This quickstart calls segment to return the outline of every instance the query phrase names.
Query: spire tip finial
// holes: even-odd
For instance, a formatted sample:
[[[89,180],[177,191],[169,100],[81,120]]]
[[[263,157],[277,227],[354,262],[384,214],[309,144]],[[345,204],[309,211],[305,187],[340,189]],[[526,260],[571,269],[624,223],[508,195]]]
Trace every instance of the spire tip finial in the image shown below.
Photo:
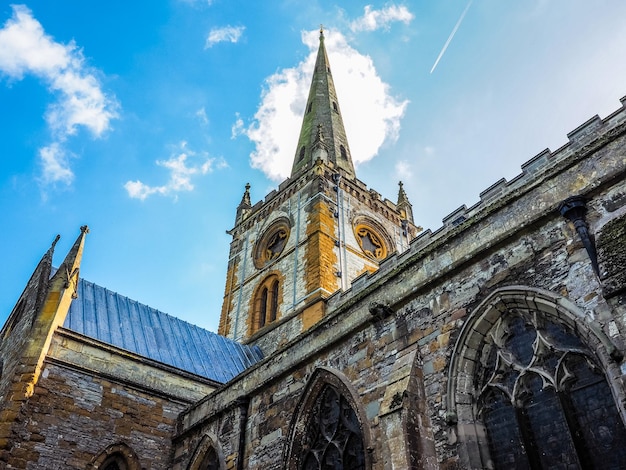
[[[323,24],[320,24],[320,40],[323,40],[324,38],[324,29]]]

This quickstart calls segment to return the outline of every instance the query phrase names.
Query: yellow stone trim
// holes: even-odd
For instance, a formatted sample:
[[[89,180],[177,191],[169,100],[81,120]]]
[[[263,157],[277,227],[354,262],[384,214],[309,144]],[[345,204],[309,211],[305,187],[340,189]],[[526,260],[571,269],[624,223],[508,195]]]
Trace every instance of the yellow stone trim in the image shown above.
[[[262,269],[281,255],[285,248],[289,239],[291,227],[289,221],[286,217],[281,217],[272,223],[255,244],[253,253],[253,258],[254,264],[257,269]]]

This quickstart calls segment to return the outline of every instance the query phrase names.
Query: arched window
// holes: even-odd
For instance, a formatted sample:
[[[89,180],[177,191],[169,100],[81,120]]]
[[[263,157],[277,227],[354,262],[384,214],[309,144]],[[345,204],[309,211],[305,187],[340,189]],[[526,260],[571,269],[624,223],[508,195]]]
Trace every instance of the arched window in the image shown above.
[[[87,469],[112,470],[139,470],[140,468],[139,462],[137,456],[131,448],[125,444],[119,443],[108,447],[96,457],[93,460],[87,467]]]
[[[288,465],[288,470],[314,470],[329,469],[366,470],[370,465],[365,451],[367,439],[362,424],[364,419],[359,412],[346,380],[325,369],[317,369],[308,384],[291,425]]]
[[[307,114],[311,112],[313,103],[311,101],[308,105],[307,110]]]
[[[259,318],[259,327],[265,326],[267,315],[268,310],[267,305],[269,296],[268,295],[268,287],[263,287],[261,291],[260,307]]]
[[[334,102],[332,103],[333,109],[336,112],[338,112],[338,106],[336,102]]]
[[[216,450],[211,446],[206,453],[200,465],[199,470],[219,470],[219,463],[218,456]]]
[[[263,280],[257,289],[253,304],[253,315],[251,327],[251,333],[277,320],[281,293],[279,277],[274,273]]]
[[[278,307],[279,283],[277,279],[272,283],[271,294],[270,298],[271,302],[269,313],[269,322],[274,322],[276,319]]]
[[[512,462],[528,462],[532,468],[622,468],[626,461],[626,450],[622,444],[626,439],[626,434],[604,375],[585,346],[573,333],[564,327],[525,312],[511,312],[496,323],[490,333],[494,342],[484,363],[484,369],[480,371],[482,390],[478,403],[478,416],[483,418],[488,434],[492,459],[498,468],[512,468]]]
[[[455,348],[455,355],[463,350],[466,358],[475,357],[474,370],[465,369],[474,383],[464,385],[475,390],[474,419],[477,425],[484,426],[489,446],[489,458],[496,469],[583,469],[592,468],[615,469],[626,468],[626,431],[604,372],[597,358],[575,333],[571,325],[542,311],[540,306],[547,304],[539,292],[534,299],[528,292],[523,296],[500,294],[496,301],[478,321],[470,322]],[[549,307],[554,311],[556,303]],[[457,387],[456,393],[463,391]]]
[[[103,470],[126,470],[126,465],[123,459],[121,459],[115,458],[118,456],[114,456],[108,460],[103,466]]]
[[[212,439],[209,435],[204,435],[197,446],[192,458],[187,469],[190,470],[221,470],[223,467],[223,456],[215,442],[217,442],[214,435]]]
[[[303,146],[300,148],[299,155],[299,161],[300,161],[304,158],[305,154],[305,146]]]

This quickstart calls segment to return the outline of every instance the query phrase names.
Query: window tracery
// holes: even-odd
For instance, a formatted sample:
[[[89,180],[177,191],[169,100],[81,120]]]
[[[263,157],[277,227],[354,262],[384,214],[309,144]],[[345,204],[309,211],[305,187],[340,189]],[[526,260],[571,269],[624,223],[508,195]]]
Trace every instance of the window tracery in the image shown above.
[[[259,269],[263,268],[279,257],[285,248],[290,235],[290,226],[287,218],[280,218],[271,225],[261,236],[255,246],[254,257],[254,264]]]
[[[387,247],[381,234],[371,226],[362,223],[355,226],[354,231],[358,243],[363,252],[370,258],[377,260],[382,260],[387,256],[388,252]]]
[[[476,371],[480,394],[478,401],[477,416],[485,425],[492,459],[496,467],[505,469],[522,468],[575,469],[582,468],[622,468],[626,460],[626,451],[620,443],[626,441],[626,433],[604,374],[585,345],[565,325],[554,323],[534,311],[519,309],[500,316],[486,335],[480,362]]]
[[[366,451],[370,442],[370,436],[363,410],[357,398],[358,394],[346,377],[338,371],[322,367],[314,371],[300,400],[290,427],[289,445],[286,449],[286,470],[316,470],[320,469],[357,470],[369,470],[371,466],[370,456]]]
[[[362,436],[359,423],[356,414],[346,399],[332,385],[326,385],[319,395],[315,403],[307,425],[302,446],[303,452],[301,470],[335,469],[356,470],[365,469],[365,459]]]

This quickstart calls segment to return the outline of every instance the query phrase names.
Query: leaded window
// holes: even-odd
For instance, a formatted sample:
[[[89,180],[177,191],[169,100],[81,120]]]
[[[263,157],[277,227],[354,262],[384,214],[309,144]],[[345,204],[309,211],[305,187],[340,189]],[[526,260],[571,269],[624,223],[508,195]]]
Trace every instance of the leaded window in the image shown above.
[[[544,316],[527,309],[509,310],[499,317],[486,335],[479,366],[476,372],[479,386],[478,415],[486,427],[491,457],[497,469],[615,469],[626,468],[626,432],[604,374],[589,350],[568,327],[548,321]]]
[[[303,438],[300,470],[365,470],[365,458],[362,431],[356,413],[347,400],[337,389],[327,383],[321,390],[310,413]]]

